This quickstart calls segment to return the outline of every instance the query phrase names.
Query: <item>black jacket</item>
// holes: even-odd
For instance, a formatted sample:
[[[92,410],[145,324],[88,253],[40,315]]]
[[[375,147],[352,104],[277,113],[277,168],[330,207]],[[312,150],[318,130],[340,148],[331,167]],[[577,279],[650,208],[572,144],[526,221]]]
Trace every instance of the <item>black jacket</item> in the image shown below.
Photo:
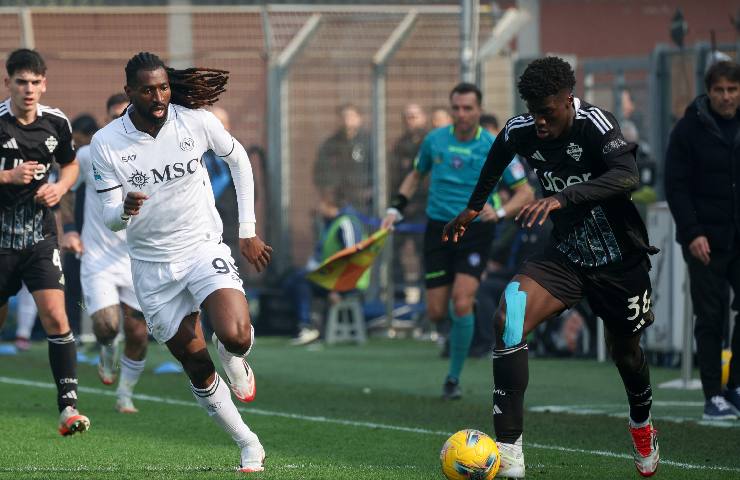
[[[685,247],[698,236],[705,235],[712,249],[727,250],[732,248],[740,231],[740,130],[735,136],[731,145],[724,136],[709,109],[709,98],[702,94],[687,108],[684,116],[675,126],[671,134],[666,154],[665,183],[666,197],[677,227],[677,241]]]

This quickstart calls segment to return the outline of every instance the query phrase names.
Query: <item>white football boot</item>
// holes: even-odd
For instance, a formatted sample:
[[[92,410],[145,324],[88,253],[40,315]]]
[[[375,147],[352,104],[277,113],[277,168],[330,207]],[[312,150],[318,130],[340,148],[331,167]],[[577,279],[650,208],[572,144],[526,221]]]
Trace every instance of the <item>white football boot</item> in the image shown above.
[[[90,427],[90,420],[86,416],[79,413],[77,409],[71,406],[67,406],[61,411],[59,419],[59,426],[58,430],[61,435],[66,436],[72,435],[76,433],[81,433],[87,431]]]
[[[516,479],[525,477],[525,467],[522,442],[522,436],[521,434],[514,444],[501,443],[497,442],[501,461],[499,470],[495,478],[512,478]]]
[[[659,461],[659,448],[657,440],[657,430],[653,427],[652,420],[649,420],[647,424],[641,427],[633,427],[631,421],[629,428],[633,443],[633,455],[636,467],[641,476],[647,477],[651,476],[656,472]]]
[[[134,405],[131,397],[127,396],[119,396],[115,404],[115,408],[119,413],[130,414],[139,413],[138,409]]]
[[[241,462],[238,471],[244,473],[248,473],[264,471],[264,467],[265,453],[264,449],[256,435],[254,435],[254,438],[246,445],[241,449]]]

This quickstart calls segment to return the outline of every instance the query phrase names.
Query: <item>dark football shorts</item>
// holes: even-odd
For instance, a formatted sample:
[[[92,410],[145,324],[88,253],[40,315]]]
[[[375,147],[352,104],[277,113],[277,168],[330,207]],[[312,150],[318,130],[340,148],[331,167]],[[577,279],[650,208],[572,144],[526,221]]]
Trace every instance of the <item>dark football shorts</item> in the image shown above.
[[[9,297],[16,295],[21,287],[21,282],[25,283],[30,292],[45,289],[57,289],[64,290],[64,278],[59,250],[56,237],[51,237],[43,240],[32,247],[24,250],[0,250],[0,305],[5,304]]]
[[[479,222],[474,222],[469,225],[463,237],[456,244],[451,241],[443,243],[441,239],[445,223],[429,219],[425,232],[424,246],[425,284],[427,288],[433,288],[453,283],[455,275],[459,273],[467,274],[479,279],[486,265],[494,235],[495,228],[491,223]]]
[[[606,329],[613,335],[627,337],[637,335],[655,320],[651,305],[652,290],[649,276],[650,262],[646,255],[640,255],[616,264],[593,268],[585,268],[575,265],[558,253],[548,250],[546,253],[533,257],[521,266],[518,273],[530,277],[569,308],[574,306],[586,297],[593,312],[603,320]]]

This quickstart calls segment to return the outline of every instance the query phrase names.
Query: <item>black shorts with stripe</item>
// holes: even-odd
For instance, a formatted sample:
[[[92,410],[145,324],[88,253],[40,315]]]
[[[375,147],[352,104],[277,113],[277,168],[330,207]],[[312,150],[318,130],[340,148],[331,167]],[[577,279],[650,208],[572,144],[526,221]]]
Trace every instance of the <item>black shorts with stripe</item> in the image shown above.
[[[16,295],[24,282],[30,292],[46,289],[57,289],[64,290],[64,277],[58,245],[56,236],[52,235],[29,248],[22,250],[0,249],[0,306],[5,304],[9,297]]]
[[[651,300],[652,289],[649,274],[651,264],[646,254],[636,254],[621,262],[600,267],[587,268],[577,266],[551,247],[545,252],[526,261],[520,268],[518,273],[529,277],[540,285],[569,308],[574,306],[584,298],[588,300],[593,312],[603,320],[606,329],[613,335],[627,337],[637,335],[654,321]]]
[[[424,239],[424,250],[425,284],[426,288],[433,288],[453,283],[455,275],[459,273],[467,274],[479,279],[486,265],[494,236],[495,228],[494,224],[483,222],[474,222],[469,225],[463,237],[456,244],[451,241],[443,243],[441,239],[445,222],[429,220],[427,224]]]

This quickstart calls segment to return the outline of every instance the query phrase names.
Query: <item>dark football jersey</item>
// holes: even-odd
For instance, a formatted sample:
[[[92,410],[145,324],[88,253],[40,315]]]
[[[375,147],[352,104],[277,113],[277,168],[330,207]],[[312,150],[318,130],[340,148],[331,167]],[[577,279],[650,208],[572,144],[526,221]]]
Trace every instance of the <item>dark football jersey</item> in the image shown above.
[[[33,123],[26,125],[19,123],[11,112],[9,99],[0,104],[0,170],[11,170],[25,161],[35,161],[39,164],[33,180],[28,185],[0,185],[0,249],[18,250],[30,247],[42,240],[45,236],[54,235],[56,231],[52,213],[49,209],[36,203],[34,197],[39,187],[48,182],[49,173],[55,161],[63,166],[75,160],[75,155],[71,127],[67,118],[60,110],[41,105],[38,106],[38,116]]]
[[[634,253],[656,251],[649,244],[645,226],[631,199],[631,192],[640,184],[635,158],[636,146],[625,141],[615,118],[611,113],[574,98],[576,113],[573,125],[565,135],[555,140],[542,140],[537,137],[533,116],[528,114],[511,118],[492,146],[477,186],[468,204],[469,208],[479,211],[504,170],[515,154],[527,160],[541,183],[545,197],[556,196],[564,208],[551,212],[553,225],[552,246],[577,266],[594,267],[621,262]]]

